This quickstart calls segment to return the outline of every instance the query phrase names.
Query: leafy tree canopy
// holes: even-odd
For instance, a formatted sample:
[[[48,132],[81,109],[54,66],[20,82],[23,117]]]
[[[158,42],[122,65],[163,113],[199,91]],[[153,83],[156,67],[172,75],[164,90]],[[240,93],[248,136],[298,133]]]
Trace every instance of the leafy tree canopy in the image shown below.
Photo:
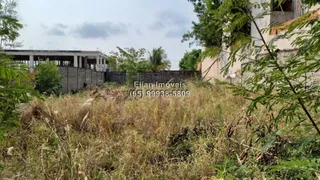
[[[163,49],[161,48],[163,47],[158,47],[160,48],[152,48],[154,49],[150,52],[149,53],[149,61],[151,65],[152,71],[155,72],[163,70],[169,70],[171,64],[169,60],[167,60],[167,55]]]
[[[197,66],[198,61],[199,63],[201,53],[201,49],[194,49],[190,52],[185,52],[185,53],[183,57],[180,61],[179,66],[181,70],[196,70]]]
[[[164,70],[170,68],[170,62],[171,61],[167,60],[167,56],[162,48],[153,49],[152,52],[148,52],[149,54],[148,58],[146,58],[147,51],[143,48],[137,50],[133,48],[123,48],[117,47],[118,51],[119,52],[113,52],[115,51],[110,52],[109,59],[109,67],[113,70],[123,72],[133,73],[142,72],[148,72]]]
[[[190,44],[196,43],[198,45],[205,45],[206,47],[217,46],[221,46],[221,40],[222,32],[221,27],[219,27],[218,19],[214,19],[210,13],[210,10],[215,9],[217,9],[220,5],[221,4],[219,0],[208,0],[210,1],[202,0],[187,0],[192,3],[194,7],[194,11],[197,15],[198,19],[199,22],[192,22],[193,26],[192,27],[192,31],[189,32],[183,35],[183,39],[182,42],[193,40]],[[219,31],[214,31],[217,30]]]
[[[198,18],[198,22],[193,22],[192,31],[185,34],[183,36],[182,42],[187,41],[194,40],[189,44],[197,43],[197,45],[208,47],[221,47],[224,41],[228,47],[235,42],[240,37],[244,37],[249,38],[251,29],[248,18],[244,16],[239,16],[239,12],[249,12],[249,8],[248,4],[249,0],[229,0],[225,1],[217,0],[187,0],[192,3],[194,7],[194,12],[196,13]],[[232,34],[223,38],[223,32],[225,32],[225,26],[231,21],[239,21],[238,25],[234,26],[227,26],[231,29],[227,30]],[[229,8],[231,7],[238,7],[236,8]]]
[[[16,13],[15,9],[17,5],[18,4],[14,1],[10,0],[1,0],[0,3],[0,47],[2,48],[15,47],[19,45],[19,44],[14,42],[19,35],[19,31],[23,26],[16,17]]]
[[[115,61],[117,65],[117,70],[119,70],[121,72],[135,73],[136,72],[147,72],[151,71],[151,67],[149,63],[145,58],[146,50],[143,48],[137,50],[133,48],[123,48],[117,47],[117,48],[119,52],[113,52],[112,56]]]

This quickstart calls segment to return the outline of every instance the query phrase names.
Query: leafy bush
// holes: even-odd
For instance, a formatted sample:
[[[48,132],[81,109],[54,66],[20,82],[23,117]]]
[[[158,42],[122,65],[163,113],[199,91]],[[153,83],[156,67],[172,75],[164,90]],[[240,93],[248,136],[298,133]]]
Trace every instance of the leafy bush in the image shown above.
[[[4,55],[0,55],[0,141],[3,137],[4,133],[13,127],[18,125],[18,114],[16,110],[19,104],[27,102],[30,98],[29,99],[28,93],[32,92],[31,83],[30,79],[27,75],[27,71],[28,71],[27,67],[21,64],[18,64],[14,62],[8,57]]]
[[[13,127],[18,125],[18,116],[17,109],[20,103],[27,102],[30,98],[27,94],[32,92],[31,83],[30,79],[27,74],[28,69],[25,65],[16,63],[8,56],[0,54],[0,142],[3,138],[5,133]],[[0,48],[1,50],[5,48],[18,46],[19,45],[14,42],[19,35],[19,31],[23,26],[16,17],[17,14],[15,10],[17,3],[13,0],[4,0],[0,2],[0,39],[1,37]],[[1,164],[0,167],[1,170]]]
[[[59,70],[57,66],[54,62],[51,62],[48,60],[44,63],[39,64],[39,65],[36,70],[36,85],[35,89],[41,93],[46,94],[57,94],[58,92],[62,87],[60,83],[61,79],[62,81],[62,76],[59,72]]]
[[[180,60],[179,65],[180,69],[183,70],[196,70],[197,68],[198,63],[200,59],[200,55],[202,50],[200,49],[194,49],[190,52],[185,52],[185,53],[182,59]]]

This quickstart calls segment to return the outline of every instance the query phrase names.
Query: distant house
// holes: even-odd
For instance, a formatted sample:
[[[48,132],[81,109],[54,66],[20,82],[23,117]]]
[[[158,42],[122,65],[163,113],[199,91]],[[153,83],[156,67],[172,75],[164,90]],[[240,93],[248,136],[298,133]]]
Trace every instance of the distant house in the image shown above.
[[[276,37],[284,33],[286,30],[286,26],[298,19],[303,15],[311,13],[310,19],[319,18],[320,7],[319,3],[311,8],[309,9],[303,9],[303,4],[302,6],[301,0],[297,0],[293,1],[288,1],[279,8],[270,7],[272,10],[271,14],[267,15],[260,19],[257,19],[256,22],[260,29],[271,27],[271,30],[262,34],[267,43]],[[232,78],[234,82],[241,82],[241,78],[240,73],[243,65],[253,59],[257,59],[267,52],[263,51],[259,54],[254,57],[249,57],[245,60],[241,62],[237,62],[232,66],[227,74],[222,74],[221,69],[228,62],[230,49],[223,48],[223,50],[218,56],[214,57],[208,57],[204,59],[201,63],[201,68],[202,76],[207,80],[212,80],[216,79],[225,80]],[[274,44],[277,46],[279,59],[283,59],[291,54],[296,52],[298,50],[291,45],[292,41],[297,37],[294,36],[289,39],[278,39]],[[258,32],[253,23],[251,23],[251,36],[255,39],[254,44],[259,46],[262,45],[262,41],[258,39],[260,37]],[[255,8],[251,10],[254,17],[264,11],[263,9]],[[258,2],[262,3],[270,1],[271,0],[259,0]],[[251,1],[257,2],[256,0]]]

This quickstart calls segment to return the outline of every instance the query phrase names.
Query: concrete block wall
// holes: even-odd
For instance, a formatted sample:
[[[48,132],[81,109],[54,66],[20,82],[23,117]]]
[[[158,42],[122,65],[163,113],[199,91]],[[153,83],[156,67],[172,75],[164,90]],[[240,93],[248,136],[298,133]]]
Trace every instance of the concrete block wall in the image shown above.
[[[105,81],[108,82],[114,82],[120,84],[124,84],[126,81],[126,73],[112,71],[110,72],[107,71],[105,74]]]
[[[147,83],[155,83],[153,82],[165,83],[170,81],[171,82],[178,83],[181,81],[187,80],[188,79],[192,79],[196,77],[200,77],[200,72],[194,71],[161,71],[163,72],[158,72],[142,73],[138,73],[137,77],[138,81],[141,81]]]
[[[87,85],[92,84],[92,70],[90,69],[85,69],[85,77],[86,83],[89,84]]]
[[[178,83],[185,80],[189,79],[200,78],[202,74],[198,71],[163,71],[161,72],[151,72],[137,73],[136,80],[139,81],[146,83],[156,83],[156,82],[160,83],[173,82]],[[127,78],[128,75],[126,73],[118,72],[106,72],[105,82],[115,82],[119,84],[122,84],[126,82]]]
[[[92,72],[92,79],[91,77],[92,81],[92,84],[97,84],[97,72]]]
[[[72,90],[77,90],[83,88],[84,82],[88,85],[96,85],[100,82],[104,82],[104,72],[100,72],[91,70],[92,69],[87,69],[71,67],[59,67],[59,72],[63,75],[63,79],[61,80],[62,90],[61,88],[61,93],[68,93]]]
[[[59,68],[59,72],[62,74],[63,78],[61,81],[62,89],[59,91],[63,92],[67,92],[68,90],[67,83],[68,85],[68,78],[66,78],[68,73],[68,69],[66,68]]]
[[[79,87],[83,87],[84,83],[86,83],[86,73],[84,69],[80,69],[80,71],[78,71],[78,78],[79,76],[78,81],[78,85]]]
[[[78,85],[78,73],[77,69],[79,68],[75,68],[72,67],[68,68],[68,74],[67,79],[68,77],[68,83],[67,85],[68,89],[73,90],[75,90],[79,88]]]

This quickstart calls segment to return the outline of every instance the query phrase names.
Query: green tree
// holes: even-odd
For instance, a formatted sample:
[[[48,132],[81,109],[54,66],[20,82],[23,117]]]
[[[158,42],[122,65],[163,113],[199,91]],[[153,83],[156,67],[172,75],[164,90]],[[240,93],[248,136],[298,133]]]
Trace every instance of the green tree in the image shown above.
[[[117,58],[118,60],[118,53],[113,51],[111,51],[108,56],[108,69],[112,71],[117,71],[118,69],[117,64],[118,66]]]
[[[30,77],[27,75],[28,70],[27,66],[23,64],[19,64],[13,61],[12,58],[1,53],[0,56],[0,140],[2,140],[4,133],[8,132],[12,128],[19,124],[18,118],[18,114],[17,109],[20,103],[24,103],[30,100],[32,94],[33,94]],[[19,30],[23,27],[21,23],[16,19],[16,13],[15,9],[17,5],[15,1],[0,1],[0,51],[4,48],[10,47],[14,47],[16,45],[15,41],[19,34]]]
[[[197,69],[197,65],[200,60],[201,50],[202,49],[194,49],[190,52],[185,52],[185,53],[182,59],[180,60],[179,65],[180,69],[183,70],[195,70]]]
[[[121,72],[133,73],[142,72],[149,72],[151,71],[151,67],[147,60],[146,61],[145,56],[146,50],[143,48],[136,50],[133,48],[125,48],[123,49],[119,47],[116,48],[120,51],[117,53],[116,53],[115,57],[117,64],[118,68],[117,69]]]
[[[147,62],[145,58],[144,57],[146,52],[147,51],[143,48],[137,50],[133,48],[123,48],[117,47],[118,51],[119,52],[111,51],[109,54],[108,59],[109,63],[108,65],[110,69],[114,71],[129,72],[145,72],[151,67],[147,66]]]
[[[197,15],[198,19],[198,22],[192,22],[192,31],[185,34],[183,36],[182,42],[191,41],[190,45],[197,42],[197,45],[204,46],[209,49],[216,47],[221,47],[223,42],[228,46],[231,46],[239,37],[244,38],[244,37],[248,38],[250,37],[251,25],[248,18],[239,17],[239,12],[250,12],[249,7],[247,5],[249,0],[230,0],[226,1],[216,0],[187,0],[192,3],[194,7],[194,11]],[[225,36],[223,39],[223,32],[226,24],[231,21],[240,21],[242,22],[241,26],[233,26],[232,29],[228,30],[231,34],[231,36]],[[230,9],[226,9],[225,6],[230,5],[238,8]],[[227,14],[227,16],[221,16],[221,14]]]
[[[320,106],[318,95],[320,87],[317,83],[306,88],[306,84],[313,81],[310,76],[306,77],[306,73],[312,73],[317,72],[320,68],[319,57],[320,43],[315,39],[319,39],[320,25],[318,20],[307,20],[311,15],[305,15],[290,25],[288,30],[284,35],[278,36],[269,42],[266,41],[262,35],[264,30],[259,28],[257,24],[256,19],[260,18],[266,14],[269,14],[270,8],[265,8],[264,12],[255,17],[249,12],[243,10],[231,15],[227,12],[241,8],[245,6],[264,7],[264,3],[250,3],[249,0],[243,0],[238,2],[239,6],[234,5],[233,0],[225,0],[218,9],[211,13],[217,18],[223,18],[230,19],[228,27],[225,29],[227,33],[231,33],[236,29],[241,29],[248,21],[252,22],[259,33],[264,46],[253,46],[254,41],[250,38],[245,40],[239,35],[236,40],[240,41],[232,50],[231,55],[227,64],[223,69],[226,73],[235,61],[242,61],[247,58],[253,57],[265,50],[267,51],[267,55],[264,55],[257,61],[252,60],[244,66],[242,73],[255,74],[244,80],[244,86],[233,86],[236,90],[235,92],[245,96],[256,94],[255,98],[251,97],[252,103],[249,107],[248,114],[257,108],[257,104],[262,104],[272,111],[274,106],[281,106],[280,110],[276,118],[277,121],[281,119],[295,119],[300,121],[303,119],[308,119],[320,136],[320,130],[312,116],[316,114]],[[299,36],[293,42],[294,46],[299,47],[299,52],[280,62],[277,56],[276,46],[274,44],[278,39],[289,38],[295,35]],[[307,26],[310,25],[311,29],[306,32],[302,35],[296,30]],[[240,19],[233,19],[234,16]],[[306,115],[302,116],[301,112]]]
[[[0,141],[2,140],[3,134],[12,128],[19,124],[18,117],[18,112],[16,111],[20,103],[24,103],[30,100],[32,92],[32,86],[30,78],[27,74],[28,70],[28,67],[22,64],[15,63],[10,57],[4,55],[0,55]]]
[[[152,71],[155,72],[161,71],[162,70],[166,70],[170,69],[171,64],[169,60],[167,59],[167,55],[163,49],[161,48],[163,47],[158,47],[160,48],[152,48],[154,49],[150,52],[149,53],[149,61],[152,67]]]
[[[46,62],[42,63],[40,63],[36,69],[36,75],[35,77],[36,85],[35,89],[41,93],[46,94],[57,94],[62,87],[61,84],[62,76],[59,72],[59,70],[57,66],[54,62],[50,62],[48,59]]]
[[[294,136],[294,139],[303,139],[302,141],[308,138],[318,141],[320,133],[319,124],[319,119],[320,101],[319,92],[320,86],[313,75],[319,71],[320,67],[320,24],[319,17],[311,19],[309,13],[297,19],[287,26],[287,30],[268,41],[262,34],[270,30],[270,26],[265,29],[260,29],[258,25],[257,20],[270,13],[270,3],[265,4],[259,1],[255,3],[245,0],[239,0],[236,5],[233,0],[224,0],[218,9],[210,12],[213,17],[228,20],[228,24],[221,23],[225,31],[223,38],[227,38],[229,34],[244,27],[249,22],[253,24],[254,28],[258,31],[259,37],[252,38],[246,38],[239,36],[233,36],[233,41],[239,41],[231,50],[228,63],[222,69],[225,73],[237,61],[242,61],[250,59],[250,61],[245,63],[242,69],[242,84],[230,84],[223,82],[233,89],[235,94],[243,96],[248,99],[250,103],[247,110],[247,116],[250,117],[252,112],[258,109],[263,109],[265,113],[273,114],[272,122],[274,130],[263,135],[265,137],[253,143],[251,140],[247,144],[249,149],[254,146],[262,149],[266,153],[270,147],[277,147],[277,143],[290,144],[282,141],[282,137]],[[300,153],[292,158],[292,154],[280,154],[287,151],[283,148],[276,156],[278,160],[277,165],[266,168],[258,164],[254,164],[254,168],[271,169],[267,174],[267,179],[281,178],[285,179],[289,176],[293,178],[310,179],[317,176],[319,169],[316,165],[318,156],[310,152]],[[299,50],[284,59],[280,59],[275,43],[280,39],[291,39],[295,36],[292,45]],[[254,17],[250,11],[237,11],[245,7],[251,8],[258,7],[265,9],[261,13]],[[317,0],[307,0],[303,1],[307,7],[317,2]],[[263,46],[256,46],[254,41],[258,38],[262,41]],[[241,168],[251,164],[246,162],[241,164]],[[281,127],[278,126],[279,120],[284,122]],[[257,59],[251,59],[251,57],[257,57]],[[298,148],[300,142],[296,142]],[[286,0],[282,0],[279,5],[285,1]]]
[[[110,52],[109,59],[109,65],[111,61],[111,69],[117,71],[131,73],[145,72],[158,71],[169,69],[171,64],[169,60],[167,60],[167,56],[164,51],[161,47],[157,49],[153,49],[152,52],[148,52],[149,56],[147,60],[146,57],[146,49],[142,48],[137,50],[133,48],[123,48],[117,47],[118,51],[119,52],[113,52],[115,51]]]
[[[15,42],[16,39],[19,35],[19,31],[23,26],[16,17],[16,12],[15,10],[17,5],[16,1],[8,0],[1,0],[0,3],[0,47],[2,48],[15,47],[19,45],[20,44]]]
[[[204,45],[207,47],[217,46],[221,46],[222,29],[218,22],[220,21],[219,19],[215,19],[211,16],[210,11],[210,10],[214,10],[218,8],[221,4],[220,0],[209,0],[211,1],[203,0],[187,0],[192,3],[194,7],[194,11],[197,15],[198,19],[198,22],[192,22],[193,26],[192,27],[192,31],[189,32],[183,35],[183,39],[182,42],[189,41],[189,40],[193,40],[195,41],[191,41],[190,45],[195,43],[200,46]]]
[[[122,72],[126,72],[127,74],[127,82],[128,84],[132,84],[137,78],[137,73],[142,72],[150,72],[151,70],[151,65],[145,58],[146,50],[143,48],[137,50],[133,48],[123,48],[117,47],[118,51],[119,52],[112,52],[111,58],[115,65],[113,65],[115,69],[112,69]]]

